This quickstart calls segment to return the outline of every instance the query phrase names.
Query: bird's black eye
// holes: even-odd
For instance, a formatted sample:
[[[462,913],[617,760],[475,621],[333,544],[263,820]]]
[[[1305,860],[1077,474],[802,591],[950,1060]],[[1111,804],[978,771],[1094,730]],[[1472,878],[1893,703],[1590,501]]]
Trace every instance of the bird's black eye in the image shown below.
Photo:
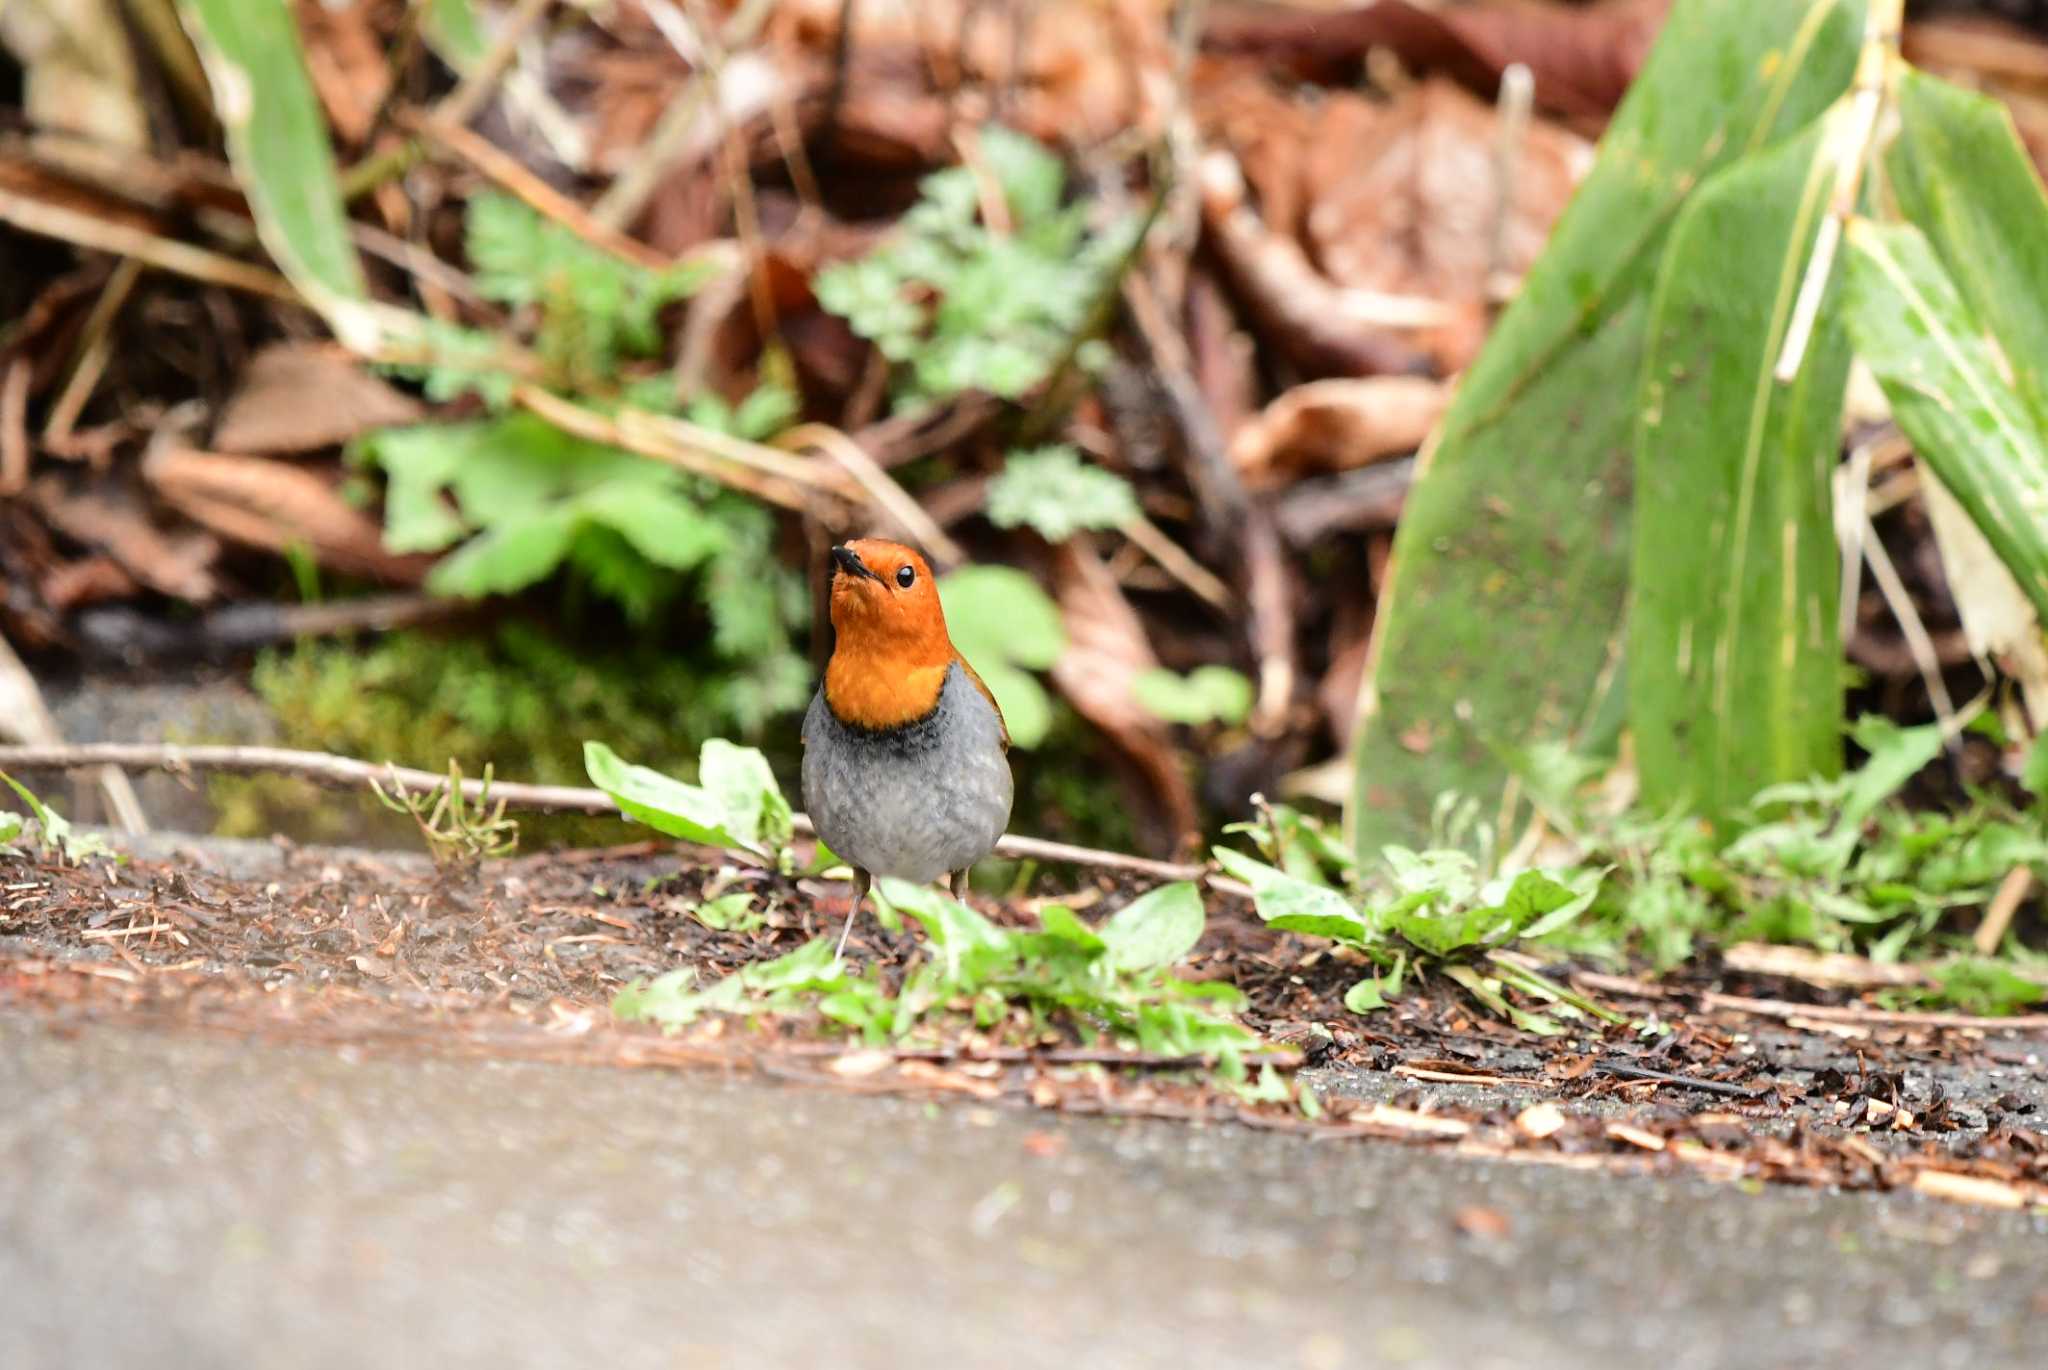
[[[915,569],[906,563],[897,570],[895,579],[900,588],[907,589],[913,585],[916,577]]]

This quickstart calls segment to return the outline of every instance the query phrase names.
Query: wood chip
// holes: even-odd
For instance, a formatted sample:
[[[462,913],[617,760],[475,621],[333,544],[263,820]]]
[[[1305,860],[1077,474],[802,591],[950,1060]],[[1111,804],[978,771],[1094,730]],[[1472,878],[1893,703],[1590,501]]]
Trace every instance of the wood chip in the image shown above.
[[[1647,1151],[1658,1152],[1665,1150],[1667,1144],[1664,1138],[1640,1128],[1620,1123],[1609,1123],[1605,1129],[1605,1135],[1612,1139],[1621,1141]]]
[[[1567,1120],[1563,1112],[1554,1104],[1546,1102],[1533,1105],[1517,1115],[1514,1126],[1524,1136],[1533,1140],[1540,1140],[1550,1137],[1564,1128]]]
[[[1943,1199],[1983,1206],[2017,1210],[2024,1207],[2027,1201],[2023,1192],[2011,1184],[1998,1180],[1952,1172],[1927,1169],[1916,1173],[1912,1187],[1916,1192]]]
[[[1453,1221],[1458,1230],[1468,1236],[1491,1240],[1500,1240],[1510,1235],[1512,1224],[1507,1217],[1495,1209],[1474,1205],[1459,1209],[1454,1216]]]
[[[840,1056],[830,1064],[829,1069],[833,1074],[846,1078],[861,1078],[870,1076],[892,1065],[895,1060],[894,1054],[886,1050],[875,1049],[850,1052]]]
[[[1463,1137],[1471,1131],[1473,1125],[1466,1121],[1382,1105],[1374,1105],[1350,1115],[1347,1121],[1362,1128],[1388,1130],[1412,1135],[1446,1137]]]

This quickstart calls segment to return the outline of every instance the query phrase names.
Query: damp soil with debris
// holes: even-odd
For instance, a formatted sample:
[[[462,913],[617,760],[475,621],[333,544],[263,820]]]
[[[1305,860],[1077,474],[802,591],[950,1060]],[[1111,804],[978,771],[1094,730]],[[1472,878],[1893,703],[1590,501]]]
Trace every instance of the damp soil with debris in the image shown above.
[[[835,1090],[969,1099],[1074,1113],[1157,1117],[1404,1143],[1465,1155],[1599,1171],[1687,1174],[1726,1181],[1901,1190],[1995,1207],[2048,1209],[2048,1017],[1997,1020],[1882,1010],[1807,983],[1701,963],[1656,983],[1584,968],[1550,968],[1633,1021],[1539,1039],[1475,1011],[1449,983],[1421,986],[1370,1017],[1347,1012],[1341,998],[1359,972],[1322,945],[1270,931],[1226,893],[1212,898],[1208,931],[1182,973],[1234,982],[1250,999],[1243,1018],[1272,1044],[1258,1061],[1316,1092],[1320,1117],[1291,1102],[1249,1102],[1198,1063],[1039,1037],[1026,1044],[971,1031],[940,1047],[877,1050],[843,1038],[822,1018],[707,1019],[676,1035],[613,1020],[609,1002],[620,987],[689,965],[706,981],[835,930],[848,905],[845,885],[790,879],[667,843],[515,858],[452,874],[413,857],[204,843],[159,858],[97,859],[81,865],[0,852],[0,1010],[63,1027],[106,1022],[378,1050],[750,1073]],[[766,919],[750,932],[711,930],[689,912],[712,886],[756,892]],[[920,954],[917,939],[860,920],[848,956],[899,978]],[[1061,898],[1092,920],[1114,911],[1140,890],[1097,874]],[[1032,904],[976,899],[984,914],[1012,927],[1034,920]]]

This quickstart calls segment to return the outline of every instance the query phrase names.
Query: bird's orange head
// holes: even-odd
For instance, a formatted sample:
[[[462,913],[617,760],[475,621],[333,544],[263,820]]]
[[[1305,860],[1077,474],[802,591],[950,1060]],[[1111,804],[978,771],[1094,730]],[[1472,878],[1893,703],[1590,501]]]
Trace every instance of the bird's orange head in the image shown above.
[[[951,643],[935,581],[927,562],[917,551],[895,542],[873,538],[855,540],[831,549],[830,616],[836,639],[823,684],[827,705],[842,722],[872,730],[903,726],[929,715],[937,704],[950,667],[958,660],[985,697],[989,692]]]

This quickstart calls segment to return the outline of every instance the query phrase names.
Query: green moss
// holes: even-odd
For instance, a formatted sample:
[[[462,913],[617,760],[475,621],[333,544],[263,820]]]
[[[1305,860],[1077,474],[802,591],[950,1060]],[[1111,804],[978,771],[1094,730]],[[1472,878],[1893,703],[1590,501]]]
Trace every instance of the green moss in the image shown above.
[[[448,636],[415,631],[392,634],[366,646],[326,641],[265,653],[256,664],[251,684],[277,716],[281,744],[442,771],[452,757],[474,776],[489,762],[500,779],[583,786],[582,744],[595,737],[650,765],[689,777],[703,739],[721,735],[761,745],[786,780],[794,778],[798,747],[794,716],[807,700],[810,673],[803,659],[785,648],[743,670],[710,655],[636,647],[589,650],[572,647],[527,622],[513,621],[480,635]],[[211,784],[221,832],[236,836],[280,832],[306,842],[413,837],[407,820],[384,811],[369,797],[353,802],[282,777],[222,778]],[[633,840],[646,832],[623,821],[529,817],[521,824],[524,847]]]

